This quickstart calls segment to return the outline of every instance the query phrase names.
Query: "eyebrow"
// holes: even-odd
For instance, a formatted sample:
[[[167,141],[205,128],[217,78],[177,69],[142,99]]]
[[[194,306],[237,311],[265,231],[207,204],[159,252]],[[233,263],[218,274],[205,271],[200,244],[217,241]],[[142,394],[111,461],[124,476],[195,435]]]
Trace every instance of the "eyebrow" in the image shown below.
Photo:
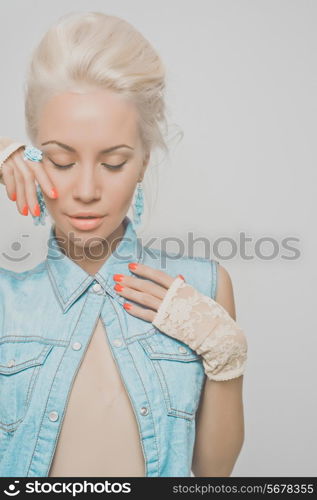
[[[71,152],[76,152],[76,150],[70,146],[69,146],[58,141],[52,140],[53,141],[48,141],[41,144],[43,146],[49,144],[55,144]],[[123,144],[119,145],[113,146],[112,147],[102,150],[98,153],[101,154],[108,153],[120,148],[124,148],[122,147],[128,148],[132,150],[135,149],[130,146]]]

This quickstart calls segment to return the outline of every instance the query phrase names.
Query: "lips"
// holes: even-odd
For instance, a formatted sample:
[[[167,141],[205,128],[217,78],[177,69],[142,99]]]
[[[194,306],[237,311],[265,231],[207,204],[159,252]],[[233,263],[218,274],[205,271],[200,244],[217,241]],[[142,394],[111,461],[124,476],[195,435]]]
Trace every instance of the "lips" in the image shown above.
[[[87,216],[79,215],[79,214],[75,216],[67,216],[72,226],[76,228],[77,229],[86,231],[95,229],[100,226],[103,221],[104,217],[105,216],[101,216],[93,217],[91,215]]]
[[[89,211],[82,211],[80,212],[79,212],[72,214],[68,215],[71,217],[80,218],[96,218],[103,217],[103,215],[101,214]]]

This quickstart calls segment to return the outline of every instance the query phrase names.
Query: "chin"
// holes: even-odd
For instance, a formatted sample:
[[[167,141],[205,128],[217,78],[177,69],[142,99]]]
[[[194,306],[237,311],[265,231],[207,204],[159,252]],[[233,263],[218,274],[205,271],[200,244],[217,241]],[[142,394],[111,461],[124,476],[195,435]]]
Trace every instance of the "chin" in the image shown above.
[[[107,254],[109,250],[108,243],[106,239],[107,235],[101,231],[89,231],[82,232],[72,229],[66,233],[68,240],[68,246],[72,245],[73,249],[74,255],[80,256],[84,253],[87,258],[95,260],[104,259]]]
[[[114,216],[108,215],[103,217],[100,221],[92,222],[92,226],[97,226],[89,228],[90,223],[79,224],[82,228],[75,227],[78,223],[73,221],[66,215],[60,214],[55,220],[56,225],[59,229],[59,232],[63,234],[65,238],[73,242],[74,245],[80,247],[91,247],[89,248],[97,247],[106,240],[111,234],[115,237],[115,233],[120,226],[124,216]]]
[[[82,231],[72,228],[67,231],[66,235],[69,239],[73,241],[76,246],[84,246],[95,247],[99,245],[107,238],[108,234],[104,230],[100,230]]]

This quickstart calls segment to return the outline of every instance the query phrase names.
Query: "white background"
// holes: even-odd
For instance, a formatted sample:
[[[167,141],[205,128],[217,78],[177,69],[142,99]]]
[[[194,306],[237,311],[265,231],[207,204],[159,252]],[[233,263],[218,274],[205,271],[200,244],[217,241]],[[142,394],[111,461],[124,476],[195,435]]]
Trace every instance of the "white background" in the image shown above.
[[[245,426],[246,432],[244,445],[234,469],[232,476],[317,476],[316,341],[316,185],[317,49],[317,2],[313,0],[199,0],[195,2],[182,0],[164,1],[49,0],[1,1],[0,55],[1,67],[0,135],[25,140],[23,101],[23,84],[27,62],[31,51],[50,24],[63,14],[72,11],[99,11],[123,17],[143,33],[159,52],[167,68],[167,98],[170,120],[183,130],[185,136],[171,152],[170,160],[154,167],[159,171],[159,194],[155,210],[144,234],[150,237],[167,236],[180,237],[186,244],[188,232],[192,231],[195,238],[203,237],[213,245],[217,238],[230,238],[237,245],[235,255],[227,259],[231,247],[223,243],[220,255],[206,254],[200,242],[187,253],[216,258],[229,272],[234,286],[237,320],[247,333],[249,348],[248,368],[244,378]],[[31,217],[21,216],[1,185],[0,266],[16,270],[30,269],[45,257],[48,227],[34,227]],[[254,251],[259,238],[273,238],[278,249],[275,258],[265,259]],[[292,260],[293,252],[282,247],[282,238],[298,238],[291,245],[297,248],[299,256]],[[240,232],[251,238],[246,247],[247,259],[243,256],[239,241]],[[16,265],[4,255],[15,256],[31,254]],[[273,246],[262,244],[262,254],[270,255]]]

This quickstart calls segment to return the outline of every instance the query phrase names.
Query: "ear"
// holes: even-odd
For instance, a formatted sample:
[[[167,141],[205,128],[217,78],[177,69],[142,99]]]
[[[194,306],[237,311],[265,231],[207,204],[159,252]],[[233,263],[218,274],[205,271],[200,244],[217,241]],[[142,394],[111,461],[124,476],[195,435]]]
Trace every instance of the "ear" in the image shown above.
[[[151,154],[149,150],[148,152],[146,152],[144,157],[143,159],[143,163],[141,172],[142,174],[142,178],[143,178],[145,171],[149,163],[150,159],[150,156]]]

